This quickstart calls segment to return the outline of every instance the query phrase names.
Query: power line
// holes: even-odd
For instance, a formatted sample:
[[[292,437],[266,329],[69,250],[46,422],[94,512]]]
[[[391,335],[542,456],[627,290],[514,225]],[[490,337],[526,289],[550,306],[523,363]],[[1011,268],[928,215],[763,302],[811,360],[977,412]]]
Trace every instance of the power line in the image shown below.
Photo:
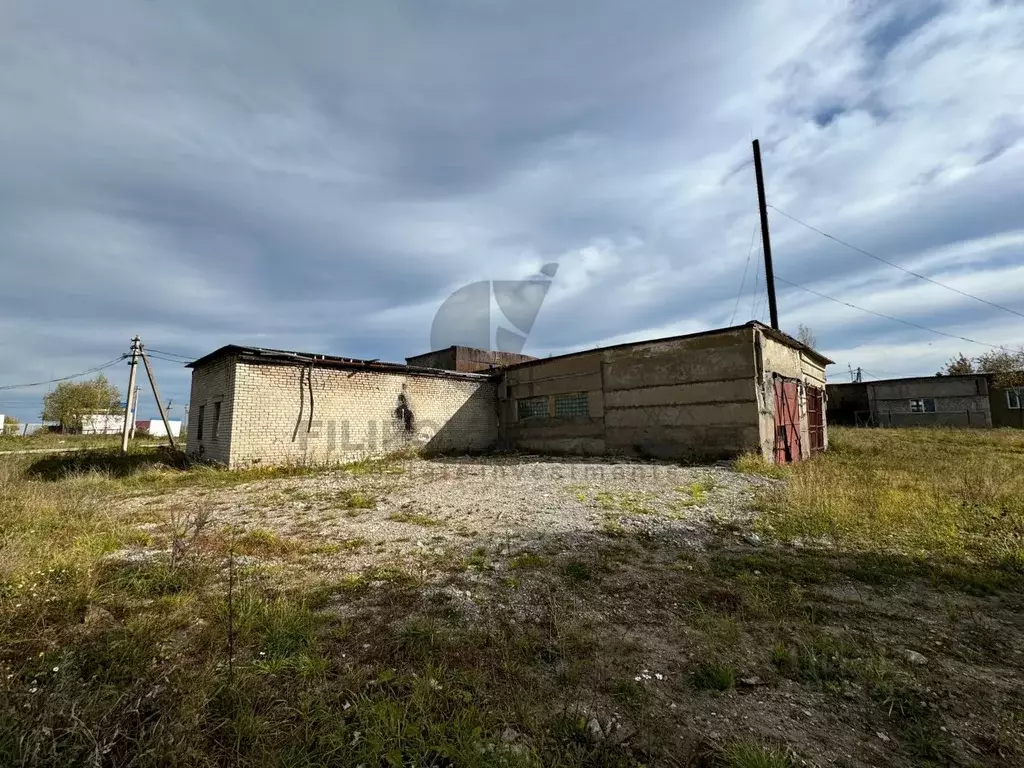
[[[11,385],[0,386],[0,391],[5,390],[10,390],[22,388],[27,388],[65,381],[98,372],[110,367],[124,360],[129,355],[123,354],[117,358],[101,365],[78,373],[45,381]]]
[[[894,263],[840,239],[813,226],[768,203],[769,207],[798,224],[822,236],[857,252],[916,277],[966,297],[1015,315],[1024,319],[1024,313],[1017,311],[966,292]]]
[[[775,279],[790,286],[800,289],[820,297],[875,316],[939,335],[1005,351],[1005,347],[990,344],[965,337],[940,331],[902,319],[876,312],[827,295],[802,285],[794,283],[776,275]]]
[[[185,363],[187,361],[163,356],[164,355],[152,354],[152,350],[146,349],[143,352],[151,359],[163,361],[180,365]]]
[[[748,271],[751,257],[753,251],[754,241],[757,230],[757,222],[756,219],[753,228],[746,262],[739,291],[734,308],[729,324],[731,326],[735,320],[738,308],[745,284],[746,275]]]
[[[148,353],[155,353],[170,357],[180,358],[185,361],[190,362],[198,358],[181,355],[152,348],[146,346],[145,351]]]

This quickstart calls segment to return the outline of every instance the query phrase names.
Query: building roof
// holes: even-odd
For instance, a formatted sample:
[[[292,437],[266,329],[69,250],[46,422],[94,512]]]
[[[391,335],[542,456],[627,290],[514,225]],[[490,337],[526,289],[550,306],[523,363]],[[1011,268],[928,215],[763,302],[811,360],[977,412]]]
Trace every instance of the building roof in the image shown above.
[[[329,355],[228,344],[186,365],[186,367],[195,369],[229,356],[235,356],[248,362],[275,365],[314,365],[321,368],[331,368],[349,370],[365,370],[389,373],[398,373],[479,381],[491,378],[493,374],[460,372],[372,360],[355,359]]]
[[[886,379],[876,379],[868,381],[852,382],[837,382],[828,384],[829,387],[854,387],[881,384],[889,384],[919,381],[926,381],[931,382],[947,380],[966,379],[973,379],[979,377],[987,378],[990,375],[983,373],[971,373],[973,374],[932,375],[918,376],[898,377]]]
[[[363,360],[311,353],[236,345],[226,345],[186,365],[194,369],[228,356],[237,356],[249,362],[282,365],[315,365],[320,367],[353,370],[366,370],[472,380],[480,380],[492,378],[503,370],[516,369],[544,363],[556,359],[570,358],[607,350],[622,349],[643,344],[653,344],[697,338],[737,331],[746,328],[756,328],[769,337],[781,343],[804,352],[825,365],[834,364],[832,360],[791,336],[756,321],[751,321],[745,324],[687,334],[613,345],[546,358],[538,358],[511,364],[487,373],[461,372],[374,360]]]
[[[748,328],[755,328],[776,341],[806,353],[825,365],[833,364],[833,361],[795,338],[781,331],[772,328],[756,321],[751,321],[745,324],[668,337],[629,342],[564,354],[547,358],[540,358],[506,366],[505,370],[524,368],[554,360],[565,359],[610,350],[623,349],[639,345],[671,342],[704,337],[732,332]]]

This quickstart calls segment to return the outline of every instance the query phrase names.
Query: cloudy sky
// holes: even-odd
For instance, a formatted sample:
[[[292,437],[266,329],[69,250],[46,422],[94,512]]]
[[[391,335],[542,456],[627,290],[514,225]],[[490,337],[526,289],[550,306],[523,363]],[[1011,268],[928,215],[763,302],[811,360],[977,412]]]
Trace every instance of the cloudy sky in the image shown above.
[[[560,265],[524,350],[537,356],[766,318],[750,138],[762,142],[769,203],[844,241],[1024,314],[1024,6],[1020,2],[851,0],[695,3],[667,0],[264,2],[9,0],[0,4],[0,218],[0,385],[47,379],[95,367],[125,351],[134,332],[153,348],[195,357],[229,342],[394,360],[429,349],[431,318],[448,295],[469,281],[528,278],[549,262]],[[996,345],[1024,343],[1024,318],[912,277],[832,242],[771,211],[775,272],[780,278],[909,322]],[[930,374],[957,351],[977,355],[987,347],[938,336],[861,312],[779,283],[782,328],[812,327],[837,379],[857,365],[874,375]],[[188,389],[188,371],[157,360],[162,389],[181,416]],[[0,391],[0,412],[37,418],[41,389]],[[125,365],[107,370],[123,386]]]

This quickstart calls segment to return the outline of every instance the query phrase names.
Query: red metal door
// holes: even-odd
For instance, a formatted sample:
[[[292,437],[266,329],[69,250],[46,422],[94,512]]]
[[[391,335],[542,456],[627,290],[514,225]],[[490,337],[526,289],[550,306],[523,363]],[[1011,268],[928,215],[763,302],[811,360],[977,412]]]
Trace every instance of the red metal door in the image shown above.
[[[806,390],[809,443],[810,451],[812,455],[823,452],[825,446],[823,389],[808,386]]]
[[[789,463],[801,460],[800,425],[800,418],[797,382],[792,380],[775,379],[775,455],[776,463]]]

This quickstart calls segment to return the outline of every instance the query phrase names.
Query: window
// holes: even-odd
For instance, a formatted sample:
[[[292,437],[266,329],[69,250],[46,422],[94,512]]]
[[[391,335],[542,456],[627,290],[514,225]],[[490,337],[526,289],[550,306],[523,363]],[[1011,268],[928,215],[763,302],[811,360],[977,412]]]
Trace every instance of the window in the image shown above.
[[[934,413],[936,409],[935,406],[935,400],[932,398],[919,398],[910,400],[910,409],[911,413]]]
[[[1006,391],[1006,400],[1008,408],[1018,410],[1024,407],[1024,388],[1019,387],[1015,388],[1008,388]]]
[[[588,398],[587,393],[580,392],[555,396],[555,405],[554,412],[556,417],[589,416]]]
[[[198,414],[198,425],[196,435],[198,440],[202,441],[203,437],[203,430],[205,410],[205,406],[200,406]]]
[[[221,402],[214,402],[213,429],[212,438],[215,439],[218,437],[221,411]]]
[[[534,418],[545,418],[549,416],[548,397],[531,397],[533,398],[517,399],[517,415],[519,420]]]

